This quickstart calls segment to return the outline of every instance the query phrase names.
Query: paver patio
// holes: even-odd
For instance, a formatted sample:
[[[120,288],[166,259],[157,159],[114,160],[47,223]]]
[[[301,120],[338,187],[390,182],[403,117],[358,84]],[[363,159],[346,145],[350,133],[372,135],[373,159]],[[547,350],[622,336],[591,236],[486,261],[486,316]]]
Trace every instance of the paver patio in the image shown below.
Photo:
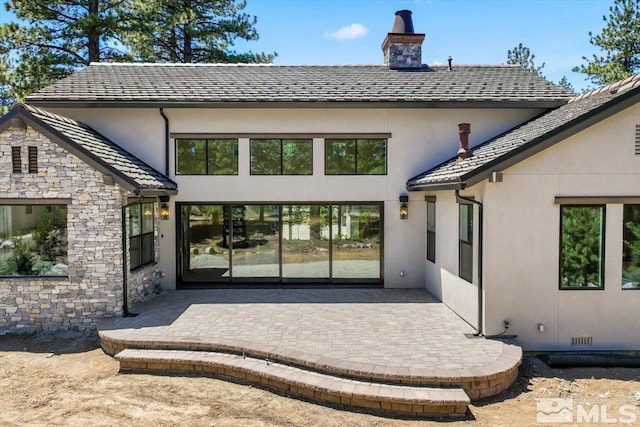
[[[506,345],[501,341],[470,337],[475,330],[448,308],[424,290],[362,289],[216,289],[212,290],[183,290],[163,293],[136,307],[137,317],[109,319],[100,326],[101,334],[115,339],[153,341],[233,342],[249,347],[270,348],[272,352],[284,355],[302,354],[315,359],[321,357],[362,364],[419,370],[455,370],[460,374],[465,370],[485,367],[500,360]]]
[[[137,317],[109,319],[100,326],[99,333],[106,351],[112,355],[124,349],[191,350],[243,354],[260,359],[266,359],[331,375],[368,381],[423,386],[447,386],[463,388],[472,399],[498,393],[506,388],[515,378],[522,354],[518,346],[502,341],[473,336],[474,329],[447,307],[424,290],[358,289],[239,289],[183,290],[163,293],[136,307]]]

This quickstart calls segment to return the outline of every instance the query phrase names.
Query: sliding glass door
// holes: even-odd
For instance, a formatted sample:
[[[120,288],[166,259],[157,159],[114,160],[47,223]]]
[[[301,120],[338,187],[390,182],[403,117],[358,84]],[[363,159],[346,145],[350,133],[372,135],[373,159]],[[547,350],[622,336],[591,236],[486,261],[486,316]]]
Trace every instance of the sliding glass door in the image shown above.
[[[182,242],[181,251],[183,280],[191,282],[216,282],[228,280],[230,264],[229,245],[230,241],[225,221],[227,207],[220,205],[183,205],[180,210],[181,218]]]
[[[232,272],[233,278],[278,279],[280,275],[280,261],[279,220],[280,214],[278,205],[233,205],[232,209],[233,231]]]
[[[333,218],[332,235],[333,247],[332,278],[337,279],[376,279],[380,278],[381,258],[381,216],[380,207],[375,205],[334,205],[332,214]]]
[[[328,221],[329,205],[284,205],[282,215],[283,234],[282,241],[282,256],[283,260],[282,271],[282,278],[305,278],[326,279],[330,278]]]
[[[181,282],[208,284],[277,282],[282,283],[315,283],[320,284],[361,282],[380,283],[382,276],[382,217],[383,203],[334,204],[328,203],[308,203],[301,204],[179,204],[179,267]]]

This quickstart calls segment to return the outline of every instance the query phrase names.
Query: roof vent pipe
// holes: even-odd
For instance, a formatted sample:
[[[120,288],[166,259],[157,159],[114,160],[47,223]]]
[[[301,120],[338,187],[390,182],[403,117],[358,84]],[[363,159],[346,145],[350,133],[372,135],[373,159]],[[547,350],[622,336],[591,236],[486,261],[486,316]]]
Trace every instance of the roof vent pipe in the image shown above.
[[[400,34],[414,34],[414,29],[412,19],[412,11],[408,10],[401,10],[396,12],[395,13],[395,18],[393,26],[391,33]]]
[[[448,58],[448,70],[451,71],[452,69],[452,61],[453,59],[450,55]]]
[[[459,139],[458,160],[462,161],[474,155],[469,147],[469,137],[471,124],[467,123],[458,123],[459,133]]]

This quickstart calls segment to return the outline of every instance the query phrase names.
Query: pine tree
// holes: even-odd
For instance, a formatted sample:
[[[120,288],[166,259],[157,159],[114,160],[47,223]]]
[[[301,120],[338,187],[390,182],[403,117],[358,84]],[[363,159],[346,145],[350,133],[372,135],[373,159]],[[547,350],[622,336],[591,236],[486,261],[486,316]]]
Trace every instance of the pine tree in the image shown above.
[[[595,35],[589,32],[590,43],[603,51],[605,56],[593,54],[591,59],[585,56],[582,57],[586,64],[574,67],[572,71],[578,71],[587,75],[588,79],[599,86],[615,82],[630,76],[640,71],[640,0],[615,0],[614,5],[609,8],[609,16],[602,16],[606,25],[600,34]]]
[[[4,5],[7,11],[14,13],[19,22],[11,22],[0,26],[0,113],[29,94],[93,62],[102,61],[119,61],[136,59],[151,62],[271,62],[275,54],[238,53],[231,49],[235,39],[257,40],[256,18],[241,12],[247,2],[233,0],[9,0]]]
[[[246,1],[228,0],[133,0],[133,14],[124,43],[131,47],[133,56],[137,60],[148,62],[211,63],[267,63],[272,61],[276,54],[252,53],[253,52],[239,53],[232,49],[235,39],[258,40],[258,34],[255,28],[257,18],[241,12],[246,6]]]
[[[520,43],[512,49],[514,50],[507,50],[507,64],[519,64],[525,69],[536,75],[542,76],[541,70],[544,68],[545,64],[543,62],[541,66],[536,66],[534,62],[535,55],[532,54],[529,48],[525,46],[521,43]]]
[[[563,76],[557,84],[559,86],[563,88],[572,93],[576,93],[574,88],[572,84],[570,83],[566,77],[567,76]]]
[[[0,26],[0,99],[0,107],[7,107],[27,95],[53,82],[94,61],[113,60],[122,56],[122,52],[115,48],[118,44],[117,36],[121,30],[121,22],[120,17],[126,4],[125,0],[89,0],[81,2],[70,0],[10,0],[3,5],[8,12],[13,12],[21,22],[11,22]]]

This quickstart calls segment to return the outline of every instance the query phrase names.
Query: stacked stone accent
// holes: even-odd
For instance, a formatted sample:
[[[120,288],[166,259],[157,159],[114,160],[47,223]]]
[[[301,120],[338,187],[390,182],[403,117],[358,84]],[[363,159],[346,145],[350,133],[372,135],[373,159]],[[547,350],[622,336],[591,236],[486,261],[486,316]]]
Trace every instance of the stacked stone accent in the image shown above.
[[[149,296],[160,291],[160,280],[162,277],[162,273],[158,268],[157,262],[159,258],[159,212],[157,204],[154,204],[154,247],[156,263],[151,264],[129,272],[127,287],[128,291],[127,298],[130,307],[145,300]]]
[[[389,33],[383,42],[382,49],[384,53],[384,63],[391,69],[419,69],[422,65],[421,53],[422,49],[422,43],[425,37],[425,34],[403,34]]]
[[[0,333],[19,333],[61,330],[93,330],[101,319],[123,315],[121,207],[127,201],[127,192],[117,185],[106,183],[105,176],[35,130],[18,124],[0,133],[0,205],[4,199],[67,199],[68,257],[68,278],[26,277],[0,277]],[[154,266],[137,271],[132,279],[131,300],[138,301],[150,292],[149,276],[153,274]],[[22,148],[23,173],[12,174],[11,146]],[[38,150],[38,173],[27,173],[27,146],[35,146]]]

